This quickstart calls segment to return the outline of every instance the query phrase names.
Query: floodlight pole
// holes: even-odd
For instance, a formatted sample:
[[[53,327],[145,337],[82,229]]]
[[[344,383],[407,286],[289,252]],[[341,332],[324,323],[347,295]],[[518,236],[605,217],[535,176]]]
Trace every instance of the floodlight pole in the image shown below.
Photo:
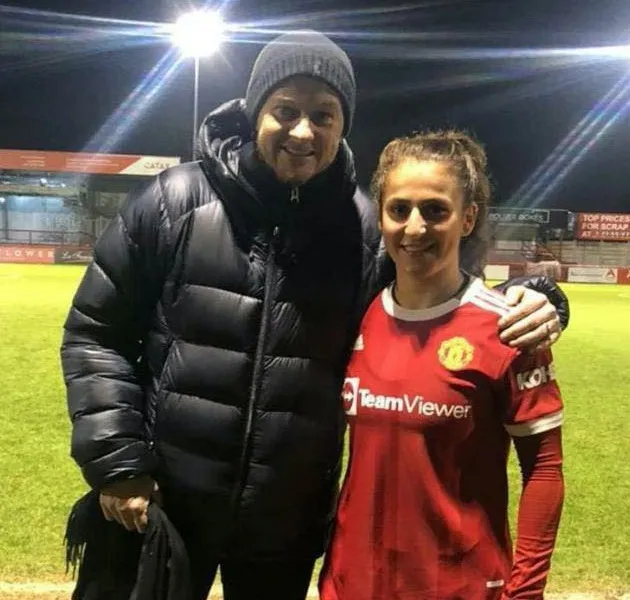
[[[196,147],[197,143],[198,122],[199,102],[199,82],[200,60],[199,55],[194,55],[194,76],[193,109],[193,118],[192,143],[191,160],[195,160]]]
[[[183,56],[194,58],[193,110],[191,160],[195,159],[198,138],[199,118],[199,95],[200,61],[203,56],[209,55],[216,51],[222,39],[224,26],[218,12],[193,11],[182,15],[174,24],[172,40],[175,45],[180,48]]]

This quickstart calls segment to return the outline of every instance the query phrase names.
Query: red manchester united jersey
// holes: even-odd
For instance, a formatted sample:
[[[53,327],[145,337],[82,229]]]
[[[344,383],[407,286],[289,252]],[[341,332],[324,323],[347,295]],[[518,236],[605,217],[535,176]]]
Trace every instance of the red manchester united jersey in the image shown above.
[[[510,436],[528,436],[558,427],[562,421],[562,406],[550,352],[523,354],[500,343],[496,321],[508,311],[503,298],[475,278],[461,298],[427,310],[413,311],[396,306],[389,288],[376,298],[365,316],[347,372],[342,395],[350,429],[351,459],[340,499],[335,531],[321,580],[322,600],[470,600],[498,598],[510,577],[512,553],[507,516],[508,492],[506,468]]]

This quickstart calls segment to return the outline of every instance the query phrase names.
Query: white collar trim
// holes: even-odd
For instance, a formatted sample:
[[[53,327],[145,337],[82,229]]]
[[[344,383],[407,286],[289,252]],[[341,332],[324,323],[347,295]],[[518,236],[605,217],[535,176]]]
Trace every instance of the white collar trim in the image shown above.
[[[483,281],[479,278],[473,277],[461,297],[453,298],[441,304],[425,309],[409,309],[402,307],[395,302],[392,291],[394,283],[385,288],[381,294],[381,299],[383,308],[388,315],[400,320],[407,321],[425,321],[438,318],[452,312],[460,306],[467,303],[470,299],[478,290],[484,286]]]

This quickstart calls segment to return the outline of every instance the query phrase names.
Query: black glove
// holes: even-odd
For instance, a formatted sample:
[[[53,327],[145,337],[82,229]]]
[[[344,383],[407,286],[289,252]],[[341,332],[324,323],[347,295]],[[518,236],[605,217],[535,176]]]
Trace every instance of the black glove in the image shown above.
[[[508,288],[517,285],[521,285],[527,288],[543,293],[556,308],[560,321],[561,328],[564,330],[568,326],[570,315],[569,301],[567,297],[554,280],[541,275],[535,276],[528,276],[513,278],[494,287],[503,293]]]

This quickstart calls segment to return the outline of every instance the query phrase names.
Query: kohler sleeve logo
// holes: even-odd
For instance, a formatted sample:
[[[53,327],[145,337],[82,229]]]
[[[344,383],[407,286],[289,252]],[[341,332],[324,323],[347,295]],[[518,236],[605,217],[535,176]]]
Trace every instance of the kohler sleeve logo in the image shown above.
[[[554,364],[552,363],[546,366],[541,366],[534,369],[517,374],[516,378],[518,387],[520,391],[529,390],[533,389],[549,382],[555,380],[555,371]]]

